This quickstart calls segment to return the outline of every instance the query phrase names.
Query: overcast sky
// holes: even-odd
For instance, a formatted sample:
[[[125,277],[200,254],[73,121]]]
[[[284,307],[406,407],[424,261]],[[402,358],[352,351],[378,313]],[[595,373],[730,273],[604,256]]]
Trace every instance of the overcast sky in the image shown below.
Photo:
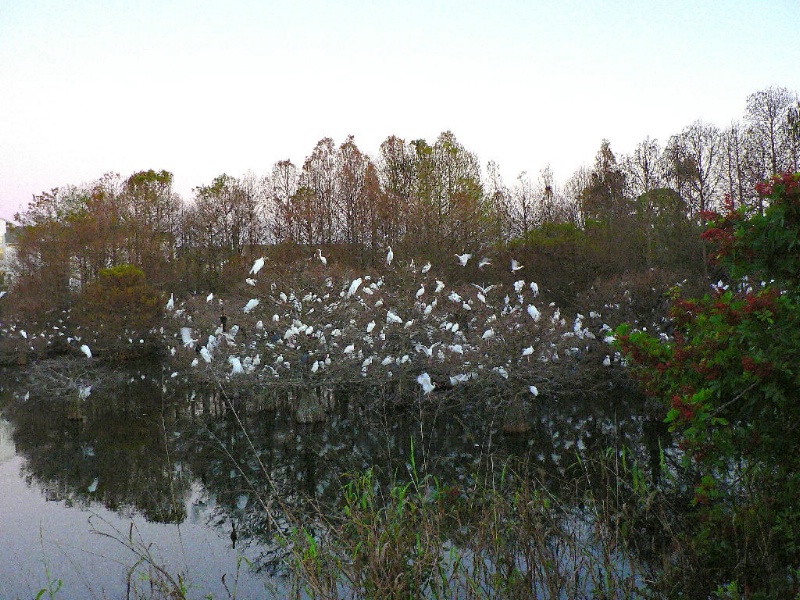
[[[9,218],[27,205],[32,195],[59,186],[89,182],[110,171],[126,176],[138,170],[167,169],[175,175],[176,191],[188,199],[194,186],[209,184],[216,175],[268,174],[276,161],[288,158],[300,166],[321,138],[330,136],[338,146],[351,133],[361,150],[376,157],[381,142],[390,135],[432,142],[447,129],[484,164],[495,160],[508,184],[523,170],[535,174],[549,162],[561,182],[582,164],[590,164],[604,137],[618,155],[627,152],[648,135],[663,142],[698,118],[723,126],[742,117],[747,95],[774,84],[800,91],[800,43],[797,38],[798,0],[705,1],[681,0],[599,2],[555,0],[425,1],[338,0],[320,1],[0,0],[0,215]]]

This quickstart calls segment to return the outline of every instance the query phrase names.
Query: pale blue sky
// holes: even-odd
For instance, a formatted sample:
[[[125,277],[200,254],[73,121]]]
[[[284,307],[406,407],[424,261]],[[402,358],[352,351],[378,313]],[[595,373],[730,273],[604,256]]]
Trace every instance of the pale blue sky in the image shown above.
[[[583,164],[590,164],[604,137],[618,155],[629,151],[649,134],[662,142],[698,118],[723,126],[743,116],[746,95],[774,84],[800,92],[800,41],[796,36],[799,0],[595,2],[519,0],[465,1],[186,1],[0,0],[0,217],[24,208],[33,194],[54,187],[91,181],[112,170],[125,176],[142,169],[167,169],[175,174],[176,190],[188,199],[194,186],[207,184],[218,175],[267,174],[276,161],[287,158],[300,165],[319,139],[330,135],[338,145],[351,133],[361,150],[376,157],[380,143],[390,135],[431,141],[448,129],[485,164],[494,159],[508,184],[523,170],[535,174],[548,162],[561,182]]]

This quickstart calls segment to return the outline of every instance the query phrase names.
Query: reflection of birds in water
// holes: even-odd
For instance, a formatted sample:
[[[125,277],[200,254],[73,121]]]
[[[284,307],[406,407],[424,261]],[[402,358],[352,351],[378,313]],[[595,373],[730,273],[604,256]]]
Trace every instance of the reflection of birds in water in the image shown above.
[[[232,543],[232,548],[236,549],[235,548],[238,537],[236,529],[235,522],[232,521],[232,530],[230,536]]]

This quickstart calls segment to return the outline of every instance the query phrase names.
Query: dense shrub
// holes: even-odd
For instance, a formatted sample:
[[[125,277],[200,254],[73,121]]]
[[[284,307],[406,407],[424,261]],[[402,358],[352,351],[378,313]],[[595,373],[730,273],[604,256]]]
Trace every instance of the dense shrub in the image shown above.
[[[94,352],[110,352],[117,358],[131,358],[144,356],[154,351],[155,338],[150,331],[158,325],[163,313],[164,302],[160,293],[146,281],[145,273],[140,269],[131,265],[121,265],[99,271],[97,280],[88,286],[80,298],[76,318],[85,330],[93,335]]]
[[[715,264],[730,275],[702,298],[687,299],[676,295],[672,302],[673,337],[665,340],[623,325],[618,337],[648,393],[665,401],[666,420],[680,437],[680,447],[685,453],[684,464],[693,479],[692,524],[684,539],[686,552],[694,553],[702,581],[712,585],[729,585],[771,598],[785,598],[798,592],[800,561],[800,353],[800,173],[787,173],[757,187],[768,206],[762,215],[729,206],[725,214],[708,213],[709,227],[703,237],[715,247],[710,255]]]

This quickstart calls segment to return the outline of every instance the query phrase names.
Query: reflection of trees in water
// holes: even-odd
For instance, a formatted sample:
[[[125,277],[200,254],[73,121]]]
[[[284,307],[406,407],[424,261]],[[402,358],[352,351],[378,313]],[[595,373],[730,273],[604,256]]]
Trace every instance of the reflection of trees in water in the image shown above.
[[[239,545],[258,543],[264,550],[262,565],[274,567],[281,548],[274,536],[277,527],[286,532],[292,524],[314,522],[317,514],[335,515],[341,507],[342,489],[349,476],[373,469],[382,485],[393,479],[408,480],[412,462],[420,477],[428,475],[464,494],[476,481],[500,475],[508,465],[519,476],[535,479],[568,506],[581,501],[570,472],[580,457],[601,456],[608,448],[635,447],[644,460],[656,445],[643,443],[642,402],[636,395],[613,389],[610,394],[538,399],[528,407],[529,431],[517,434],[503,434],[505,403],[472,393],[467,385],[404,404],[377,401],[363,390],[322,392],[326,422],[297,423],[297,395],[284,401],[272,390],[227,395],[219,390],[176,389],[165,395],[154,377],[118,377],[95,389],[83,405],[85,420],[68,420],[68,401],[32,397],[12,410],[18,452],[26,457],[28,476],[41,484],[50,498],[84,506],[94,499],[119,512],[139,511],[150,521],[180,523],[187,517],[186,508],[199,486],[207,522],[230,531],[235,522]],[[606,478],[582,477],[585,486],[608,485]],[[97,479],[96,491],[88,491]]]
[[[186,517],[183,499],[188,492],[190,481],[188,475],[177,469],[175,459],[167,452],[164,415],[161,410],[161,392],[149,379],[134,378],[118,385],[97,387],[82,404],[82,418],[74,418],[74,399],[69,397],[30,397],[26,402],[17,404],[11,415],[15,425],[14,439],[19,453],[26,458],[27,481],[36,481],[44,489],[48,499],[86,506],[93,501],[101,502],[109,509],[124,513],[134,510],[141,512],[150,522],[179,523]]]
[[[441,403],[401,405],[364,403],[361,396],[334,394],[336,401],[328,410],[328,422],[311,424],[296,423],[291,407],[276,409],[271,401],[266,408],[240,398],[227,401],[217,392],[211,404],[219,409],[192,418],[195,434],[181,438],[178,452],[216,496],[218,511],[217,522],[235,521],[240,538],[254,536],[269,549],[263,560],[267,563],[279,547],[273,536],[276,526],[315,522],[318,514],[333,516],[342,506],[342,488],[349,476],[373,469],[382,485],[394,479],[409,481],[412,461],[420,477],[430,475],[443,484],[463,492],[475,484],[475,478],[498,477],[508,465],[517,475],[534,478],[567,506],[579,503],[582,493],[575,485],[577,479],[586,487],[608,485],[607,475],[575,474],[579,457],[601,457],[608,449],[635,448],[644,460],[654,444],[643,444],[643,425],[641,397],[616,390],[604,397],[543,400],[532,407],[529,417],[533,425],[525,434],[503,434],[503,406],[492,407],[489,399],[479,403],[462,395],[440,395]],[[249,500],[245,510],[237,506],[245,494]],[[580,469],[591,468],[592,462],[582,461]]]

